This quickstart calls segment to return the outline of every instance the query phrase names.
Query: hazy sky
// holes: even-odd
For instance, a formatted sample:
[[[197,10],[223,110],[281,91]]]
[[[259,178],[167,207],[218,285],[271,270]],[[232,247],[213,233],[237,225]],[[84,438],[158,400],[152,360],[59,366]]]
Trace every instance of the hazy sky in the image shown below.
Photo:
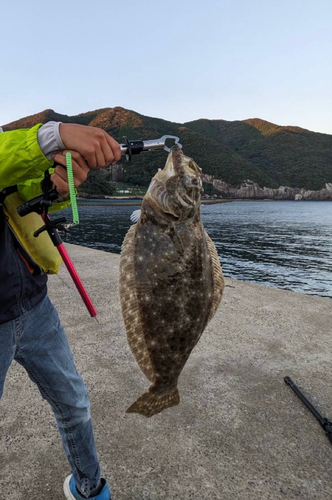
[[[297,125],[315,131],[332,134],[332,0],[171,0],[162,2],[150,0],[115,2],[108,0],[58,0],[54,2],[35,0],[1,1],[0,97],[0,125],[50,107],[60,113],[72,115],[99,108],[121,106],[143,114],[180,122],[201,118],[236,120],[258,117],[282,125]]]

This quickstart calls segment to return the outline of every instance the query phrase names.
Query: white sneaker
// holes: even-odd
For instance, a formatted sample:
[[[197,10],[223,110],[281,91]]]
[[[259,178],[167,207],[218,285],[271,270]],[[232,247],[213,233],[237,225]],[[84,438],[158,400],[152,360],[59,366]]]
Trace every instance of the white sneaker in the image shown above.
[[[64,493],[67,500],[86,500],[86,498],[84,497],[77,491],[74,478],[72,474],[65,479],[63,487]],[[111,494],[105,479],[101,479],[103,484],[103,488],[101,492],[97,495],[91,498],[95,500],[111,500]]]

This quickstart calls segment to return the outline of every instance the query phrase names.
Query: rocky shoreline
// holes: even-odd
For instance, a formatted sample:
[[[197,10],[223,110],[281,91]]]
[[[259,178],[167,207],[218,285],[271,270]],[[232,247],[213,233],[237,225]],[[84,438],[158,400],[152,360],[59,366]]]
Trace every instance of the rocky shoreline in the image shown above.
[[[261,187],[256,183],[248,179],[243,181],[240,186],[236,187],[229,184],[219,179],[215,178],[211,175],[203,174],[202,178],[204,183],[212,185],[215,192],[219,194],[224,198],[229,199],[253,199],[258,200],[262,199],[281,200],[293,200],[297,201],[304,200],[313,200],[317,201],[328,200],[332,200],[332,183],[326,183],[324,188],[316,191],[312,190],[306,190],[302,188],[293,188],[286,186],[281,186],[275,189],[273,188]]]

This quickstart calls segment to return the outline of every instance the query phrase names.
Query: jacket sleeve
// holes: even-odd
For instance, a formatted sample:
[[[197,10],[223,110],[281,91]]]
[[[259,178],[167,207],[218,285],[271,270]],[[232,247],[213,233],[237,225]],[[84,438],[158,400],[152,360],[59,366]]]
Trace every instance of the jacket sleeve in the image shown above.
[[[38,131],[42,124],[38,124],[30,129],[21,129],[0,133],[0,190],[13,185],[17,185],[19,193],[23,200],[27,201],[42,193],[41,186],[45,171],[53,166],[53,161],[47,159],[39,146],[38,139]],[[52,207],[52,212],[66,207],[70,204],[69,200],[61,203],[54,203]]]
[[[20,129],[12,131],[4,132],[0,134],[0,189],[10,186],[21,184],[28,180],[41,177],[47,169],[53,165],[53,162],[47,159],[41,150],[39,146],[37,137],[38,131],[42,124],[38,124],[30,129]]]

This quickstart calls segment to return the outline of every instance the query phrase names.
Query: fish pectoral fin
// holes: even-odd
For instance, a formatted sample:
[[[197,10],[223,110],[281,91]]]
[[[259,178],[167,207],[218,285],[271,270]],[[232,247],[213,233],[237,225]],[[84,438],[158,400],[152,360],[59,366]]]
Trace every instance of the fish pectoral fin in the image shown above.
[[[178,405],[180,401],[179,392],[177,388],[162,395],[154,394],[150,392],[150,390],[147,391],[137,399],[137,401],[126,410],[126,413],[138,413],[143,415],[149,418],[150,417],[162,411],[167,408]]]
[[[131,222],[136,223],[137,223],[140,218],[141,214],[141,209],[137,209],[139,210],[135,210],[131,215],[130,218]]]

